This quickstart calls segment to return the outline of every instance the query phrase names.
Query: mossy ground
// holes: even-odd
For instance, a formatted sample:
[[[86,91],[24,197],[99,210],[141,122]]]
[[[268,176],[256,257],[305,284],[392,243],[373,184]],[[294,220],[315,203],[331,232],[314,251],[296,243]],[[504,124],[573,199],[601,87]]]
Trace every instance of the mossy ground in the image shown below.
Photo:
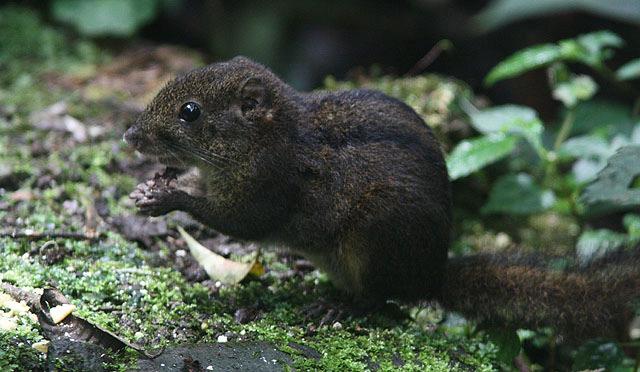
[[[60,30],[46,26],[29,10],[0,8],[0,32],[3,36],[0,93],[0,216],[3,232],[84,232],[95,229],[100,235],[98,240],[54,238],[35,239],[0,237],[0,280],[25,289],[55,286],[77,306],[76,314],[128,340],[152,349],[185,343],[216,343],[222,335],[230,341],[266,341],[292,356],[296,368],[302,370],[469,370],[492,370],[497,366],[496,347],[482,336],[471,332],[468,324],[435,327],[442,314],[430,307],[423,311],[401,303],[402,312],[419,315],[400,320],[381,313],[344,319],[339,324],[312,329],[302,314],[302,309],[319,298],[336,299],[331,286],[320,272],[292,268],[295,258],[281,253],[268,252],[263,256],[268,272],[262,277],[232,287],[220,286],[201,277],[188,277],[173,264],[184,248],[174,226],[189,223],[188,229],[198,238],[216,237],[214,233],[180,216],[154,220],[168,223],[166,231],[134,240],[114,221],[129,218],[136,213],[127,196],[142,176],[154,171],[154,165],[139,159],[119,140],[140,107],[163,81],[189,64],[161,66],[130,60],[132,54],[111,55],[85,40],[72,40]],[[380,82],[390,90],[394,89],[436,127],[456,114],[447,111],[465,88],[447,79],[425,76],[412,80]],[[0,370],[45,368],[45,356],[29,346],[43,338],[38,323],[22,316],[15,330],[0,332]],[[81,121],[89,136],[84,140],[74,139],[75,130],[50,124],[57,120],[65,121],[65,115]],[[139,355],[130,350],[116,356],[108,369],[123,370],[134,366]],[[67,105],[62,114],[45,114],[44,125],[39,125],[33,115],[60,101]],[[117,83],[133,79],[146,87],[136,94]],[[235,313],[246,308],[255,313],[250,321],[237,322]],[[135,80],[137,70],[156,71],[149,77]],[[425,321],[423,314],[437,314]],[[339,83],[327,82],[330,89]]]

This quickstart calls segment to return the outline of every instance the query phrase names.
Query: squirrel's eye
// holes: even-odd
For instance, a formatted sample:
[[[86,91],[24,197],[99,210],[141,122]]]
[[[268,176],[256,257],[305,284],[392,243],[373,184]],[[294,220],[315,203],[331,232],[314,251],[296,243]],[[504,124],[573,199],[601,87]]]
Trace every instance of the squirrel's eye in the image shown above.
[[[180,110],[179,115],[179,119],[183,120],[187,122],[192,122],[198,119],[199,115],[200,117],[201,110],[200,106],[194,102],[188,102],[183,104]]]

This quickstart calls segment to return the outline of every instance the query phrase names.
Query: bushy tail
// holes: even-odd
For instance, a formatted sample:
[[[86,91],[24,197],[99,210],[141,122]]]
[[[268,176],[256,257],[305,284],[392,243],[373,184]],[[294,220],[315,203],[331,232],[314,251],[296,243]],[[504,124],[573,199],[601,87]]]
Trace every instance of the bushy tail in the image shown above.
[[[521,328],[538,328],[542,326],[551,326],[561,335],[570,340],[593,337],[612,337],[624,339],[628,337],[628,324],[633,315],[632,301],[640,297],[640,249],[633,253],[615,253],[593,262],[586,267],[559,271],[549,267],[550,261],[507,255],[476,255],[451,259],[448,264],[446,279],[440,301],[445,308],[458,312],[471,319],[498,324],[508,324]]]

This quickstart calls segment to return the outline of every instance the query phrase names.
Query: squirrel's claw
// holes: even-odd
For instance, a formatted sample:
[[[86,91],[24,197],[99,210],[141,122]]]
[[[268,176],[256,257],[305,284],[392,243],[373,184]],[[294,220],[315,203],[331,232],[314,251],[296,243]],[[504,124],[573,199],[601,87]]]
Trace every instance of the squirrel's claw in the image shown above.
[[[305,317],[305,321],[317,324],[317,328],[327,325],[331,325],[345,319],[350,313],[350,309],[342,303],[336,302],[329,302],[325,300],[318,300],[302,309]]]
[[[177,209],[177,202],[176,193],[180,192],[179,190],[171,188],[167,188],[160,184],[152,180],[150,180],[138,185],[134,191],[129,194],[129,197],[135,201],[135,206],[139,209],[139,213],[151,216],[160,216],[176,209]]]

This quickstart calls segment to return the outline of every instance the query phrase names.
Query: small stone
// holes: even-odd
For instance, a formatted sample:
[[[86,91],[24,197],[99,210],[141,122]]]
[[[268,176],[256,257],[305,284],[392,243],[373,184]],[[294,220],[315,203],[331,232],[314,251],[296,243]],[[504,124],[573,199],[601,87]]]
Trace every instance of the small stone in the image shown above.
[[[68,214],[72,215],[76,213],[79,210],[80,206],[77,200],[65,200],[62,204],[63,208]]]
[[[228,339],[226,335],[220,335],[219,337],[218,335],[217,342],[220,343],[225,343],[229,340]]]
[[[505,233],[501,232],[496,235],[496,245],[500,248],[504,248],[508,247],[511,243],[512,242],[510,236]]]
[[[332,328],[335,330],[341,330],[343,327],[341,323],[339,322],[335,322],[334,324],[333,322]]]

